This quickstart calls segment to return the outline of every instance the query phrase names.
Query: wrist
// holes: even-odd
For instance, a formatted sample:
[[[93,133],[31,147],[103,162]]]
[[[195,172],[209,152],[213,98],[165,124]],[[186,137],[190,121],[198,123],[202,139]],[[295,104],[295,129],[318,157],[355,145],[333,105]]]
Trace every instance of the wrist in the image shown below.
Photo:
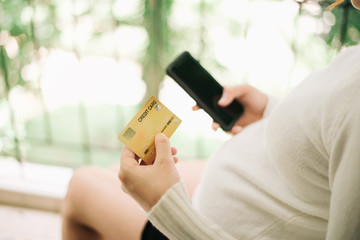
[[[147,215],[151,215],[162,203],[163,202],[171,195],[181,195],[185,198],[186,197],[187,199],[188,195],[188,193],[187,195],[185,184],[183,180],[180,180],[174,184],[169,188],[166,191],[149,210],[150,211],[145,211],[149,214]]]
[[[177,183],[182,182],[180,178],[174,178],[174,179],[166,181],[161,181],[160,183],[156,184],[157,183],[152,183],[148,186],[147,191],[144,196],[147,196],[147,198],[142,198],[146,201],[142,205],[143,209],[147,212],[149,212],[160,200],[173,186],[179,184]],[[165,179],[163,178],[158,178],[161,179]]]

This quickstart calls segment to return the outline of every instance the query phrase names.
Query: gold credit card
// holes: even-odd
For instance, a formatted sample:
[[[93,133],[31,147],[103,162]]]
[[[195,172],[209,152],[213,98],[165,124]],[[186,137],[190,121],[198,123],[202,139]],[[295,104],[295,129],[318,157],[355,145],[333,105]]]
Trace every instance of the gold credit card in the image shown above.
[[[156,98],[152,96],[131,120],[118,136],[118,139],[128,147],[145,162],[148,164],[152,164],[155,159],[155,136],[159,133],[164,133],[169,139],[180,124],[181,120],[166,107]]]

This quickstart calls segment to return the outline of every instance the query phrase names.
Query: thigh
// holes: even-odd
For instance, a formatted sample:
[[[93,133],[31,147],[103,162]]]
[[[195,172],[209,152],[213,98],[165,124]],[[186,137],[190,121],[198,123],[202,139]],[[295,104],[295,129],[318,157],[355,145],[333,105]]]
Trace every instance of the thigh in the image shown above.
[[[76,171],[69,186],[67,197],[68,201],[71,201],[72,206],[72,210],[75,220],[95,230],[106,239],[140,239],[142,231],[146,222],[146,214],[142,208],[130,197],[122,191],[120,182],[117,177],[117,169],[101,169],[93,167],[86,167]],[[184,161],[177,164],[177,168],[186,185],[188,193],[191,197],[197,185],[200,180],[205,163],[204,161]]]
[[[67,194],[65,198],[64,204],[66,204],[65,209],[70,209],[71,216],[72,220],[80,224],[88,227],[94,230],[101,235],[103,239],[140,239],[141,233],[146,220],[146,214],[137,204],[132,198],[122,191],[120,182],[117,177],[117,173],[108,169],[102,169],[94,167],[84,167],[75,171],[69,185]]]

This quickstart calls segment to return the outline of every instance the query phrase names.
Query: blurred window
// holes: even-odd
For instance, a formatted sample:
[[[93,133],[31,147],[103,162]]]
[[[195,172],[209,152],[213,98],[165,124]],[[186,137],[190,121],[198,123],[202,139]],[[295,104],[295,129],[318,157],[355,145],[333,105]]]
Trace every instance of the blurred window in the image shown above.
[[[171,1],[151,0],[3,0],[0,5],[0,155],[23,161],[73,167],[89,164],[106,166],[119,161],[122,145],[117,139],[117,135],[151,94],[158,96],[162,102],[184,121],[172,137],[172,144],[178,148],[180,159],[207,159],[219,145],[231,137],[222,131],[212,132],[210,119],[203,111],[192,112],[191,108],[195,103],[174,81],[165,76],[165,66],[182,51],[189,50],[222,85],[249,83],[267,93],[281,97],[299,83],[307,74],[328,64],[342,46],[357,44],[360,39],[360,15],[353,10],[347,0],[337,9],[330,11],[326,8],[331,2],[324,1],[262,0],[175,0]]]

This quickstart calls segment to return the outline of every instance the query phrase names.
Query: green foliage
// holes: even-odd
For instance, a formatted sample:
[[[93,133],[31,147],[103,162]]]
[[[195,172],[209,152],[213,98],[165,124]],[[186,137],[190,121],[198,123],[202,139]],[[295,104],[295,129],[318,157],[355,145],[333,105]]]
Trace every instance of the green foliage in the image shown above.
[[[145,99],[153,95],[158,96],[160,84],[165,75],[164,70],[166,66],[165,56],[169,53],[166,52],[167,48],[168,38],[169,33],[168,20],[170,13],[170,11],[173,1],[151,0],[144,0],[144,4],[143,23],[148,34],[148,44],[146,49],[146,53],[143,59],[144,72],[143,76],[145,81],[147,85],[147,92]]]
[[[352,5],[350,0],[345,0],[342,4],[333,10],[329,10],[328,5],[332,2],[326,2],[322,3],[322,12],[319,18],[326,22],[326,18],[329,18],[329,15],[334,17],[329,33],[323,33],[322,36],[328,45],[334,48],[339,49],[342,45],[348,46],[358,44],[360,40],[360,17],[359,10],[355,9]]]
[[[334,10],[334,14],[336,19],[336,21],[331,30],[327,39],[327,43],[331,45],[336,38],[342,45],[346,45],[348,46],[356,44],[360,41],[360,16],[359,11],[352,7],[349,0],[347,0],[343,6],[339,7],[339,9]]]

